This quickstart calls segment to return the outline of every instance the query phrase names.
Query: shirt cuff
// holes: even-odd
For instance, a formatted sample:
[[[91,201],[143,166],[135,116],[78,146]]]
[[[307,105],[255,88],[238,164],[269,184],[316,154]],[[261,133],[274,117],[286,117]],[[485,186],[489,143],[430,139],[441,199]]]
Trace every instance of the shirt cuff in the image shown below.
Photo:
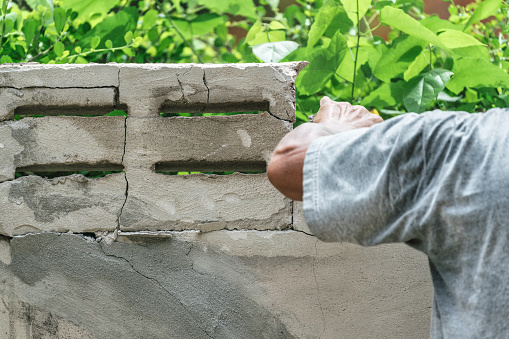
[[[324,138],[320,138],[313,141],[310,145],[306,153],[303,170],[303,207],[305,219],[308,226],[312,233],[318,237],[319,237],[319,203],[318,199],[319,195],[319,183],[318,179],[319,175],[319,164],[320,154]]]

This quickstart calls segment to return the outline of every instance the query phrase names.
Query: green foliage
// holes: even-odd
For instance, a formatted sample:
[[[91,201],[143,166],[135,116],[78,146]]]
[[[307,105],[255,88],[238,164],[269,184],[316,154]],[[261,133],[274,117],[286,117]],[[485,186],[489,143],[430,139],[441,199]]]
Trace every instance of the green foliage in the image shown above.
[[[310,61],[296,81],[298,123],[305,121],[308,115],[317,112],[320,96],[327,95],[336,100],[360,103],[379,112],[385,118],[411,111],[418,112],[433,109],[484,111],[492,107],[506,107],[508,103],[506,90],[509,86],[508,9],[503,0],[479,1],[464,7],[450,3],[448,20],[424,14],[422,1],[316,0],[298,0],[296,5],[280,8],[278,0],[121,0],[36,0],[14,1],[0,0],[0,63],[21,62],[57,63],[132,62],[180,63],[185,62],[216,63]],[[382,38],[376,29],[380,25],[389,27],[390,33]]]

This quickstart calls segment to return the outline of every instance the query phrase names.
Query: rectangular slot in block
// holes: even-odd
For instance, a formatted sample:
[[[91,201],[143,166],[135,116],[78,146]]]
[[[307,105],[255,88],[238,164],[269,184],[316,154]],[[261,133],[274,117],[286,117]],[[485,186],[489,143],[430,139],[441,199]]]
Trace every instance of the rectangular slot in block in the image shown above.
[[[185,162],[163,162],[155,163],[155,172],[157,173],[168,174],[182,172],[216,172],[218,174],[225,174],[225,172],[258,173],[266,173],[266,161],[241,161],[237,162],[233,161],[227,162],[206,162],[208,161],[196,162],[191,161]]]

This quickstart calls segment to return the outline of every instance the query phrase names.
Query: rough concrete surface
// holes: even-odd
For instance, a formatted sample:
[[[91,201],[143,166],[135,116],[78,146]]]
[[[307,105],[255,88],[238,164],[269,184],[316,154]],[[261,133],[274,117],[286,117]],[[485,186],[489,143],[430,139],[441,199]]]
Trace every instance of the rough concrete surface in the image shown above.
[[[14,179],[15,170],[22,171],[47,172],[51,171],[122,170],[122,159],[124,151],[125,135],[125,117],[42,117],[40,118],[27,118],[13,122],[5,122],[0,125],[0,182]]]
[[[365,248],[342,243],[326,244],[311,236],[302,212],[302,204],[285,198],[269,184],[265,173],[206,174],[174,175],[178,171],[222,172],[226,171],[263,172],[278,140],[290,130],[295,117],[294,79],[306,62],[278,64],[197,65],[193,64],[163,65],[0,65],[0,121],[0,147],[0,339],[216,338],[427,338],[432,294],[426,256],[400,244]],[[53,116],[12,121],[14,114],[81,115],[85,113],[103,114],[109,110],[127,108],[128,117],[95,117]],[[268,111],[264,113],[217,117],[161,117],[160,112],[235,112]],[[119,171],[101,178],[87,178],[79,174],[68,175],[70,171],[105,171]]]
[[[299,70],[305,66],[307,62],[295,62],[282,64],[247,64],[221,65],[177,64],[173,65],[157,64],[132,64],[120,67],[120,103],[127,105],[133,117],[152,117],[158,115],[160,111],[173,112],[228,112],[262,110],[267,110],[274,116],[291,122],[295,122],[295,103],[294,82]]]
[[[96,179],[90,179],[80,175],[74,175],[52,179],[47,179],[37,176],[28,176],[6,182],[0,183],[0,234],[10,236],[36,232],[77,232],[114,231],[118,225],[118,218],[125,199],[125,180],[123,172]]]
[[[284,229],[291,227],[291,207],[290,200],[281,195],[268,181],[265,174],[252,174],[210,175],[199,174],[183,175],[172,175],[156,174],[145,171],[128,171],[127,176],[129,187],[127,200],[120,217],[121,230],[131,231],[148,230],[177,230],[192,229],[205,230],[209,228],[209,222],[222,229]]]
[[[257,338],[423,338],[427,336],[429,307],[431,295],[425,256],[405,246],[384,246],[368,249],[346,244],[327,244],[319,242],[313,237],[298,232],[220,231],[204,234],[191,232],[177,233],[168,238],[148,238],[140,236],[123,236],[110,245],[82,236],[62,234],[42,234],[17,237],[11,240],[11,263],[0,263],[0,274],[3,282],[0,286],[0,316],[4,321],[0,338]],[[63,336],[63,331],[71,331],[72,336]]]
[[[65,88],[58,89],[52,88],[27,88],[21,89],[0,87],[0,101],[2,104],[0,107],[0,121],[9,119],[13,119],[15,114],[26,115],[36,114],[55,115],[76,115],[105,114],[111,112],[114,108],[116,104],[116,92],[115,88]]]
[[[157,170],[161,172],[198,171],[265,171],[266,165],[274,149],[283,136],[291,130],[292,126],[288,122],[276,119],[267,113],[225,116],[193,117],[157,117],[142,119],[128,118],[126,141],[126,152],[124,160],[127,171],[131,168],[145,168],[149,169],[157,164]]]
[[[119,79],[118,77],[120,64],[62,64],[54,65],[29,63],[31,64],[8,64],[0,65],[0,87],[14,88],[18,89],[35,87],[50,88],[87,88],[110,87],[119,87]]]

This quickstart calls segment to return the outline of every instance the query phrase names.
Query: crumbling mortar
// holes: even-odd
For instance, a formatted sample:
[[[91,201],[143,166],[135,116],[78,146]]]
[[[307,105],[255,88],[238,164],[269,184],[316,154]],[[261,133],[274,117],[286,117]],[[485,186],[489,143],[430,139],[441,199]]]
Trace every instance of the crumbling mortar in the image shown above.
[[[178,76],[177,75],[177,80],[180,87],[181,92],[182,96],[182,102],[187,103],[188,103],[188,101],[185,95],[182,83]]]

